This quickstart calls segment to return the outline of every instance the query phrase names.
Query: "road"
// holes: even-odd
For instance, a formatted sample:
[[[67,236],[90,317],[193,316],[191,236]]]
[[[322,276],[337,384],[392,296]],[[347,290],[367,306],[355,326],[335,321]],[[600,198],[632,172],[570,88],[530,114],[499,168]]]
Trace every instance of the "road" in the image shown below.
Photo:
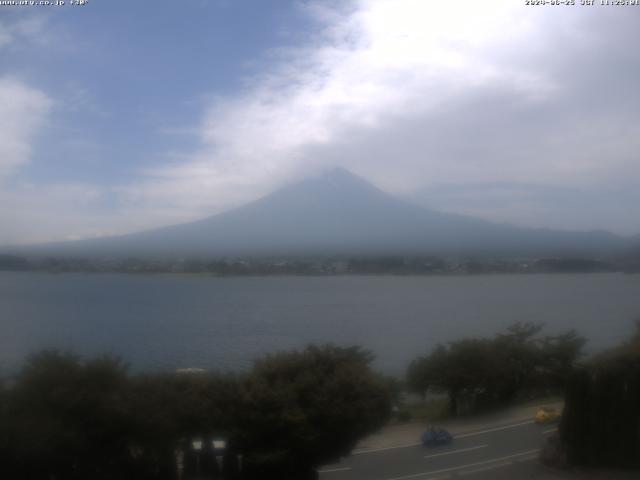
[[[360,451],[336,464],[325,466],[319,470],[321,480],[441,480],[461,478],[467,478],[471,480],[482,480],[552,478],[538,462],[539,452],[548,436],[555,431],[555,426],[536,425],[531,421],[521,421],[512,424],[489,426],[481,430],[455,435],[452,444],[446,447],[426,448],[418,444],[414,444]]]

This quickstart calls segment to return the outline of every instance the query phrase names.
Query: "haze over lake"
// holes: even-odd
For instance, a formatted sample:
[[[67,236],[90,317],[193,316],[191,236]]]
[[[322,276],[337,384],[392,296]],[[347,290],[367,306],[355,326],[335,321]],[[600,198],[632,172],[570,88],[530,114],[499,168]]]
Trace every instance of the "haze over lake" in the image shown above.
[[[362,345],[377,354],[376,367],[389,374],[402,374],[410,360],[438,343],[466,336],[491,335],[515,321],[544,321],[547,334],[574,327],[589,339],[588,350],[593,351],[616,344],[632,332],[632,320],[640,315],[640,275],[612,274],[564,275],[386,276],[278,277],[247,277],[224,278],[179,275],[61,274],[0,272],[0,370],[7,372],[17,368],[28,353],[44,348],[62,348],[89,355],[107,352],[122,356],[135,371],[198,367],[225,370],[246,368],[258,355],[283,349],[301,347],[310,342]]]

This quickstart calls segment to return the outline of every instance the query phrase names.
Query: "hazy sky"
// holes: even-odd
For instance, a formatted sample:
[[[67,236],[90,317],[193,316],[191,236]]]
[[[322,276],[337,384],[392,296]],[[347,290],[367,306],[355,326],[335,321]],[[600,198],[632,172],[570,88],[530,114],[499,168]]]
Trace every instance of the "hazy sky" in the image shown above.
[[[640,233],[640,6],[526,6],[524,0],[445,1],[412,0],[302,1],[195,0],[167,1],[91,0],[82,6],[0,6],[0,244],[84,237],[125,232],[200,218],[252,200],[289,181],[335,165],[344,166],[388,191],[435,208],[524,225],[571,229],[607,229],[624,234]]]

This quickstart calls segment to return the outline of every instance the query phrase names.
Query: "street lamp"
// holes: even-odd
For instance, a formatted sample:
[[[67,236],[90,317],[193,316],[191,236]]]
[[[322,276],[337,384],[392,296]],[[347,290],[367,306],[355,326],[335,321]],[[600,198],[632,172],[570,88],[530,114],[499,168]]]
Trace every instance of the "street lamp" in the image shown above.
[[[184,464],[185,453],[181,445],[174,450],[175,460],[176,460],[177,480],[183,480]]]
[[[223,439],[215,439],[211,441],[211,444],[220,472],[223,472],[224,453],[227,447],[227,442]]]
[[[237,454],[237,459],[238,471],[241,475],[242,474],[243,466],[243,455],[241,454]]]
[[[203,440],[200,438],[194,438],[191,443],[191,445],[193,449],[196,453],[196,475],[200,475],[200,454],[202,450],[203,446]]]

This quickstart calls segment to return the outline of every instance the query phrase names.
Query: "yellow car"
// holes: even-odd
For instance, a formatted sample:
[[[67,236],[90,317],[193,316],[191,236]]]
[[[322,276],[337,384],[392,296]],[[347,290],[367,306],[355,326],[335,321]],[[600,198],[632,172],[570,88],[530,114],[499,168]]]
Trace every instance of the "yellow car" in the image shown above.
[[[560,418],[560,414],[555,408],[551,407],[541,407],[537,412],[535,416],[535,422],[539,424],[547,424],[554,423],[558,422]]]

